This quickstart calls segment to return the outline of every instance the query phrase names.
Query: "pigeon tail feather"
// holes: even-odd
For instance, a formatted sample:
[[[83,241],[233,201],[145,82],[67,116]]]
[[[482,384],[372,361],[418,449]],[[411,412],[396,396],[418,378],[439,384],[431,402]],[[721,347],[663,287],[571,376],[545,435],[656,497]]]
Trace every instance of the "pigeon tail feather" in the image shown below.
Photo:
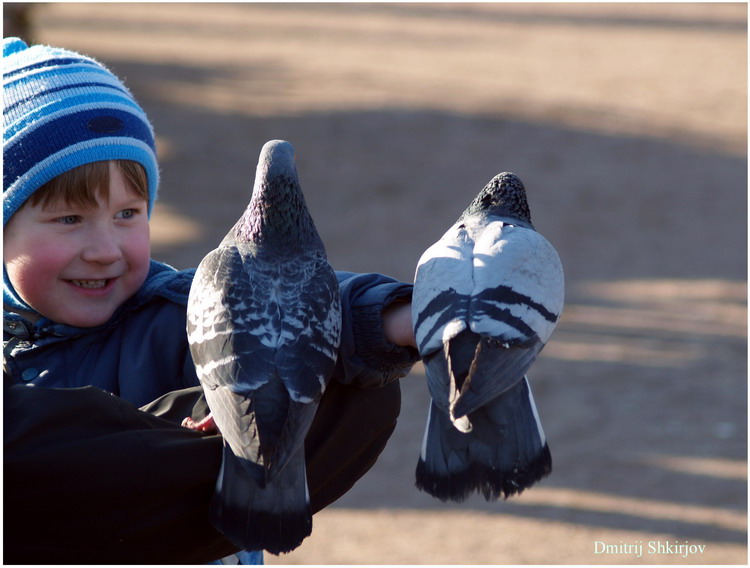
[[[512,389],[493,402],[469,415],[472,425],[471,433],[461,433],[454,426],[446,412],[442,412],[432,401],[422,452],[416,470],[416,484],[418,488],[443,501],[463,502],[473,492],[481,493],[487,501],[518,494],[552,472],[551,454],[542,431],[528,384],[525,378]]]
[[[273,554],[285,553],[297,548],[312,531],[312,514],[307,487],[305,465],[303,451],[299,453],[273,482],[262,489],[248,476],[243,474],[243,466],[229,448],[225,445],[222,467],[217,484],[217,489],[211,502],[210,515],[212,525],[242,550],[265,550]]]
[[[525,470],[510,477],[499,476],[497,471],[487,466],[475,465],[469,469],[446,476],[441,476],[430,470],[429,464],[420,458],[416,470],[416,484],[417,488],[439,499],[444,502],[451,501],[459,503],[463,502],[474,492],[481,493],[487,501],[495,501],[501,498],[506,499],[521,492],[551,473],[551,453],[546,443],[541,454],[528,465]]]

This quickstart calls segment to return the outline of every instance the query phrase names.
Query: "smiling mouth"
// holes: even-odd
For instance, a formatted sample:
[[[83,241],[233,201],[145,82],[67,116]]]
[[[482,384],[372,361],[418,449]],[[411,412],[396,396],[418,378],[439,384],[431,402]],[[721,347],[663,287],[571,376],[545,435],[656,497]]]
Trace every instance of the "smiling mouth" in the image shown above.
[[[102,279],[98,280],[69,280],[74,285],[83,288],[91,289],[104,288],[110,280],[107,279]]]

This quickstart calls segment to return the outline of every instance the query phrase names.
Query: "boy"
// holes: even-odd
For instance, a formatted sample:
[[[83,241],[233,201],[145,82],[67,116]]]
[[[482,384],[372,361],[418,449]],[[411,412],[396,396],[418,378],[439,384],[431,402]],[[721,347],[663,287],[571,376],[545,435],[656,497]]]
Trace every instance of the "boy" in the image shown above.
[[[146,115],[122,83],[98,62],[74,52],[43,46],[27,46],[17,38],[4,40],[3,61],[4,95],[4,347],[6,371],[12,380],[50,387],[96,386],[141,406],[168,392],[198,385],[185,333],[186,301],[194,270],[179,271],[150,259],[148,219],[157,195],[158,173],[153,132]],[[332,415],[315,417],[320,424],[330,424],[330,436],[364,430],[355,423],[342,423],[335,407],[363,407],[362,413],[340,412],[374,431],[382,431],[382,424],[395,424],[396,413],[363,405],[370,389],[382,390],[383,407],[396,408],[399,395],[396,379],[405,376],[417,358],[409,313],[411,286],[377,274],[338,273],[344,320],[338,364],[326,396],[337,403],[324,405]],[[358,455],[374,440],[354,439],[339,449],[345,460],[347,452]],[[328,489],[332,495],[341,495],[349,486]],[[371,446],[376,456],[383,446]]]

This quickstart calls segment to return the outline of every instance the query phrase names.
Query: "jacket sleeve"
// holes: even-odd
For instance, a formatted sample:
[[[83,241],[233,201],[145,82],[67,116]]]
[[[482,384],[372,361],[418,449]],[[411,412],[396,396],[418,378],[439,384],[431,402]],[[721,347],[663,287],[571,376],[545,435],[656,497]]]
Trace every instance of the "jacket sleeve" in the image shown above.
[[[208,508],[221,462],[222,442],[220,436],[204,436],[158,417],[137,410],[124,400],[93,387],[56,389],[4,383],[4,456],[5,511],[13,521],[5,524],[4,560],[10,564],[69,564],[204,563],[234,552],[235,547],[210,526]],[[174,397],[185,398],[182,392],[170,394],[167,400],[175,404]]]
[[[410,301],[413,286],[376,273],[359,274],[348,272],[337,272],[342,303],[342,339],[334,379],[345,384],[350,384],[363,388],[377,388],[397,379],[405,377],[419,357],[415,349],[392,344],[385,339],[382,318],[383,309],[393,302],[402,301]]]

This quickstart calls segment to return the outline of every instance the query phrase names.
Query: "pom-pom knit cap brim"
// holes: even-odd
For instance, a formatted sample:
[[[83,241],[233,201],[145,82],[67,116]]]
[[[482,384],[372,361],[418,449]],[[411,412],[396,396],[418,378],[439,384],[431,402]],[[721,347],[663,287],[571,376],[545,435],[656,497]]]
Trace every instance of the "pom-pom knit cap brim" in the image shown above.
[[[4,226],[10,218],[37,189],[60,174],[86,163],[121,159],[135,161],[144,167],[148,179],[149,215],[156,199],[159,179],[153,129],[145,113],[122,82],[104,66],[92,58],[63,49],[39,45],[29,47],[19,38],[7,38],[3,46],[3,174],[4,179],[3,216]]]

